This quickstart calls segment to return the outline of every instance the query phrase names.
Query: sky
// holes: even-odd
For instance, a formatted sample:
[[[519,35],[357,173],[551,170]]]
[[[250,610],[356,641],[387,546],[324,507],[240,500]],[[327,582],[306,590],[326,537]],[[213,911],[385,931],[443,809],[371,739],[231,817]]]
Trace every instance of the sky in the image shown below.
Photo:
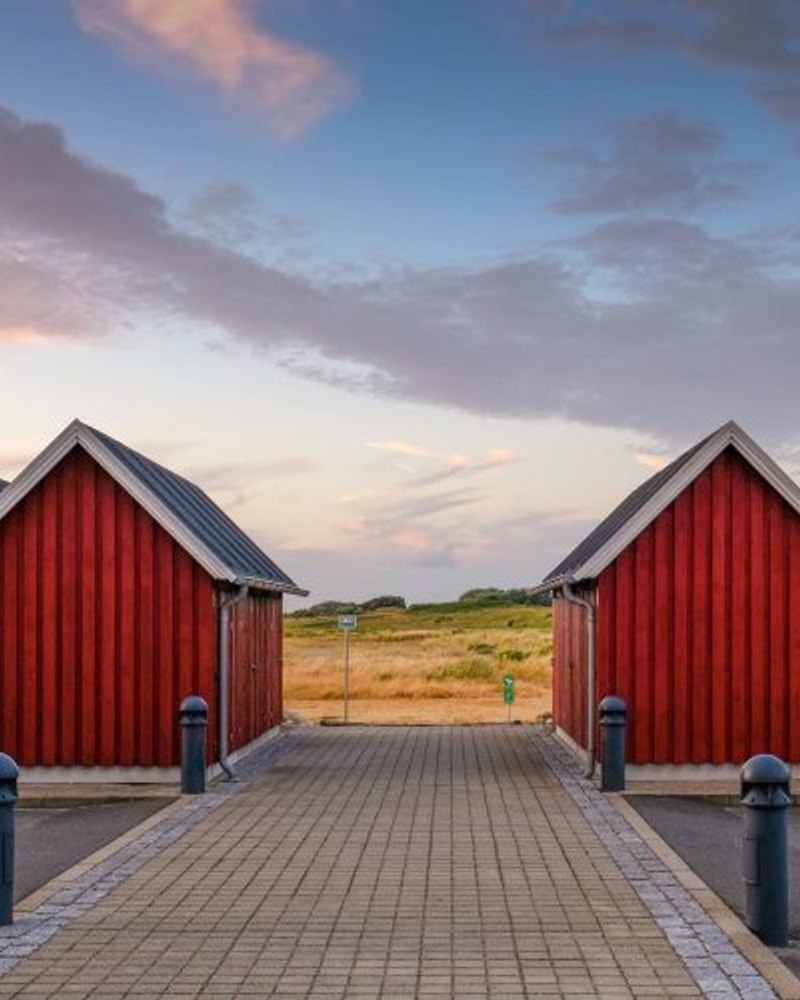
[[[533,586],[625,495],[661,465],[731,418],[742,424],[793,476],[800,476],[800,3],[793,0],[142,0],[4,0],[0,5],[0,477],[10,479],[76,416],[200,484],[310,596],[293,604],[397,594],[412,602],[453,599],[469,588]]]

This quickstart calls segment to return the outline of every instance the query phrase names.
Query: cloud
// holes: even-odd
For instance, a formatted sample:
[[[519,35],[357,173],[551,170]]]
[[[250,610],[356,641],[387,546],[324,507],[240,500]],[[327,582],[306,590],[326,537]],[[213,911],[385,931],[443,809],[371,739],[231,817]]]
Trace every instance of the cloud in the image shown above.
[[[312,460],[304,456],[286,456],[282,458],[259,462],[223,463],[191,467],[184,473],[188,479],[204,489],[228,511],[242,507],[274,490],[278,481],[303,475],[314,467]]]
[[[669,46],[705,63],[775,74],[800,75],[800,56],[796,44],[800,36],[800,12],[795,0],[720,0],[673,0],[668,4],[655,0],[597,0],[586,7],[568,2],[550,10],[540,11],[539,25],[551,42],[562,46],[624,49]]]
[[[399,441],[380,441],[378,442],[367,442],[367,447],[377,450],[409,456],[420,457],[425,457],[431,454],[427,449],[410,443]]]
[[[764,172],[764,165],[752,162],[723,162],[717,158],[723,142],[719,133],[709,122],[679,117],[675,112],[667,110],[652,113],[620,123],[606,130],[588,146],[555,147],[548,152],[549,159],[577,176],[570,195],[555,202],[554,207],[562,213],[626,213],[648,211],[688,211],[742,197],[755,179]],[[604,145],[606,153],[598,152]]]
[[[473,477],[518,461],[521,457],[511,449],[500,448],[491,450],[483,460],[477,462],[469,455],[458,454],[450,456],[445,468],[412,479],[405,483],[407,487],[417,488],[431,485],[457,477]]]
[[[489,451],[486,461],[486,467],[490,468],[494,468],[514,463],[520,460],[521,456],[512,449],[504,448],[496,448]]]
[[[253,192],[237,182],[228,180],[220,180],[207,186],[191,195],[179,216],[181,222],[186,224],[192,232],[215,244],[233,248],[251,246],[257,250],[272,249],[276,243],[285,245],[307,237],[311,232],[307,222],[294,214],[270,212]]]
[[[174,73],[177,69],[211,83],[233,101],[260,114],[274,131],[287,138],[297,136],[341,104],[350,95],[351,85],[344,73],[326,56],[261,29],[243,0],[73,0],[73,7],[82,30],[102,36],[129,55],[163,71]]]
[[[747,74],[754,93],[777,117],[795,119],[786,113],[788,96],[790,109],[796,106],[791,96],[795,83],[800,80],[800,7],[795,0],[693,0],[673,0],[669,5],[656,0],[595,0],[588,13],[576,4],[566,3],[549,10],[532,9],[537,21],[537,31],[532,36],[539,45],[543,40],[562,49],[572,48],[585,53],[617,55],[622,49],[627,57],[638,52],[645,54],[655,48],[671,50],[701,65],[740,70]]]
[[[34,459],[37,452],[20,449],[2,449],[0,452],[0,477],[8,481],[15,476]]]
[[[647,469],[653,471],[659,471],[664,468],[669,463],[669,459],[663,455],[640,452],[633,455],[636,461]]]
[[[778,117],[790,122],[800,122],[800,84],[775,85],[762,83],[755,86],[755,90],[757,95],[772,113]]]
[[[186,474],[189,479],[201,485],[206,489],[236,490],[248,486],[279,478],[294,477],[304,474],[312,469],[313,461],[306,456],[295,455],[261,462],[241,462],[199,466],[190,468]]]
[[[254,336],[267,331],[273,343],[290,339],[282,310],[293,312],[301,297],[307,309],[323,301],[307,284],[170,224],[164,201],[139,189],[129,178],[82,159],[67,148],[61,130],[49,124],[24,122],[7,109],[0,108],[0,290],[5,291],[4,312],[13,328],[32,328],[51,336],[92,336],[137,318],[141,308],[167,316],[191,316],[226,329],[235,312],[241,333],[247,327]],[[265,321],[264,302],[271,303],[271,320]]]
[[[770,75],[785,74],[800,77],[800,52],[796,46],[800,36],[800,9],[794,0],[760,0],[755,4],[748,0],[708,0],[700,6],[689,0],[682,0],[680,5],[687,12],[700,17],[693,37],[688,38],[685,44],[689,53],[706,62],[723,66],[735,66],[765,73]]]
[[[327,280],[286,273],[175,227],[162,200],[141,190],[130,179],[85,160],[67,148],[59,128],[25,121],[0,109],[0,286],[6,330],[27,330],[45,338],[88,338],[138,323],[168,335],[169,323],[220,334],[271,362],[349,391],[506,417],[554,417],[638,430],[684,444],[733,416],[754,431],[781,439],[800,433],[800,416],[795,405],[800,343],[796,333],[800,305],[799,230],[793,228],[717,238],[698,225],[672,219],[624,217],[599,225],[573,240],[479,266],[430,269],[396,268],[379,275]]]
[[[481,501],[483,496],[474,490],[456,489],[431,496],[377,497],[365,502],[343,527],[342,534],[348,541],[348,548],[364,546],[372,550],[377,546],[383,549],[389,559],[415,565],[440,566],[453,565],[459,555],[469,549],[467,521],[463,512]],[[459,516],[453,520],[449,515],[458,510]]]

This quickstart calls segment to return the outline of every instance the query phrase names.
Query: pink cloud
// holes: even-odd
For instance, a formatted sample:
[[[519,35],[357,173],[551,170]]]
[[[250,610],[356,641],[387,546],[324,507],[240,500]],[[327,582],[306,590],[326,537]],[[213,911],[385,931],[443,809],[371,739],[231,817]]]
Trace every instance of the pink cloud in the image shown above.
[[[643,452],[639,452],[634,455],[635,460],[641,465],[650,470],[659,471],[669,464],[670,459],[664,455],[654,454]]]
[[[163,69],[175,67],[212,83],[231,99],[262,114],[271,128],[286,139],[298,135],[341,104],[348,97],[352,86],[343,72],[326,56],[260,29],[242,0],[72,0],[80,26],[87,32],[101,35],[133,57]]]
[[[418,457],[428,457],[431,453],[426,449],[408,442],[398,441],[377,441],[375,442],[367,442],[367,447],[378,450],[399,454]]]
[[[514,463],[520,459],[520,455],[512,449],[504,448],[497,448],[489,450],[485,464],[486,467],[496,467]]]

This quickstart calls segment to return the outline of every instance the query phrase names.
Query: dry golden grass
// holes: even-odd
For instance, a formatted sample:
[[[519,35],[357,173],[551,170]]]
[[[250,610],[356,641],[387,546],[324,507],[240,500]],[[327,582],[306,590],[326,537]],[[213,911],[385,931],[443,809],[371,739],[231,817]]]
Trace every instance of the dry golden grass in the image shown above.
[[[390,609],[362,614],[349,643],[350,681],[349,719],[354,722],[443,723],[490,722],[506,721],[508,713],[502,697],[502,678],[506,673],[515,676],[515,696],[511,718],[530,722],[551,710],[551,618],[548,608],[513,606],[479,608],[454,604],[405,610]],[[284,695],[287,709],[311,721],[343,717],[343,634],[338,631],[336,618],[291,618],[286,618]]]

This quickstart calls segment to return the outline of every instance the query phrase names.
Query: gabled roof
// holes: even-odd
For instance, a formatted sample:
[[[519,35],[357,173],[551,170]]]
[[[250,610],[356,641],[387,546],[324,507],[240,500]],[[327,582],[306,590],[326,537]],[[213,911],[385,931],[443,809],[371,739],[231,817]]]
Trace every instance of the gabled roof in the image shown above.
[[[638,487],[625,499],[548,574],[537,590],[552,589],[565,580],[576,581],[596,578],[640,533],[728,447],[733,447],[800,515],[800,489],[749,435],[734,422],[730,421],[689,449]]]
[[[215,579],[238,584],[247,583],[255,587],[302,595],[306,594],[196,485],[97,430],[75,420],[22,471],[17,478],[0,493],[0,521],[75,447],[81,447],[125,490]]]

